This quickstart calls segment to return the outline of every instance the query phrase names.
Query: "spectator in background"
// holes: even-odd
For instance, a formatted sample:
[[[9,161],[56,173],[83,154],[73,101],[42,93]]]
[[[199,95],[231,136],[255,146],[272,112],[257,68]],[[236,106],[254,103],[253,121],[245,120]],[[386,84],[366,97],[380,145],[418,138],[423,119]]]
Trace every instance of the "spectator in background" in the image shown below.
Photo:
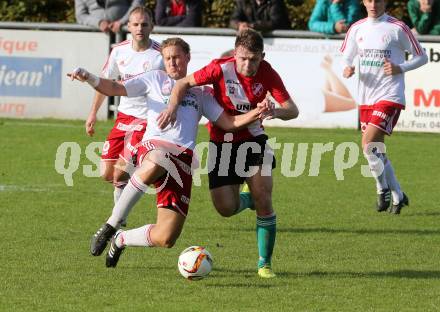
[[[413,32],[420,34],[440,35],[440,0],[409,0],[407,5],[408,7],[408,12],[414,27]]]
[[[144,5],[144,0],[75,0],[75,13],[77,22],[80,24],[98,28],[103,32],[109,33],[110,32],[116,33],[120,31],[121,27],[128,23],[129,14],[135,7]]]
[[[201,0],[157,0],[155,10],[155,17],[156,25],[163,26],[170,26],[193,27],[200,27],[202,20],[202,10],[203,6]]]
[[[358,0],[317,0],[316,4],[314,8],[308,23],[309,28],[311,31],[329,34],[334,34],[345,33],[351,25],[360,18],[360,6]]]
[[[230,18],[230,27],[240,31],[249,28],[259,31],[269,31],[277,29],[290,29],[290,23],[287,8],[282,0],[236,0],[236,6]]]

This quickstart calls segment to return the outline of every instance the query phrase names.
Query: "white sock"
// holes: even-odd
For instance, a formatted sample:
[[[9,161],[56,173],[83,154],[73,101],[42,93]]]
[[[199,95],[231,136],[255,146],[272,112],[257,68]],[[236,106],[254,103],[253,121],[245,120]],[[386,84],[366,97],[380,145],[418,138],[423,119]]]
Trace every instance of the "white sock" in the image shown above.
[[[118,183],[114,185],[114,194],[113,192],[114,198],[114,204],[116,204],[124,189],[128,182],[118,182]]]
[[[393,204],[398,204],[403,197],[403,194],[400,188],[400,184],[399,184],[395,175],[394,170],[389,159],[386,162],[385,166],[385,170],[388,183],[389,187],[390,187],[393,200]]]
[[[145,185],[135,173],[132,177],[124,189],[119,199],[115,205],[113,209],[111,217],[107,221],[107,223],[116,228],[120,228],[121,221],[126,219],[130,211],[139,200],[147,189],[147,185]]]
[[[155,224],[149,224],[138,228],[121,232],[116,239],[116,244],[119,248],[127,246],[142,247],[154,247],[150,237],[150,232],[154,225]]]
[[[376,152],[371,152],[373,153],[364,153],[365,158],[367,159],[370,170],[372,174],[376,181],[376,185],[378,194],[382,193],[383,191],[389,187],[387,182],[386,173],[384,166],[384,162],[385,158],[384,154]]]

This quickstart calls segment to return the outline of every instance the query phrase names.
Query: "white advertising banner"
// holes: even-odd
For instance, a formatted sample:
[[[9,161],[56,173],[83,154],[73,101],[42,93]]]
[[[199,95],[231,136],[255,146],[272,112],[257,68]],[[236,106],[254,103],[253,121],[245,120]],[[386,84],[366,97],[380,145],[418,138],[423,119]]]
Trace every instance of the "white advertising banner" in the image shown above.
[[[436,132],[440,133],[440,43],[421,43],[428,56],[429,63],[416,70],[405,73],[406,87],[405,93],[406,97],[406,109],[401,112],[400,117],[395,129],[405,131],[430,132]]]
[[[326,128],[331,127],[356,128],[358,123],[357,100],[357,90],[358,78],[354,76],[346,80],[342,76],[343,67],[341,55],[339,51],[342,40],[279,38],[265,38],[265,45],[266,59],[275,68],[282,78],[290,94],[300,108],[300,115],[298,119],[290,121],[273,120],[264,122],[267,125]],[[440,132],[440,43],[421,43],[428,53],[429,63],[421,68],[406,73],[406,110],[402,112],[395,130],[409,131]],[[208,36],[180,35],[191,45],[192,59],[189,66],[190,73],[208,64],[212,59],[220,57],[223,53],[233,48],[235,37],[225,36]],[[154,34],[152,37],[159,42],[166,38],[176,36],[171,34]]]
[[[0,117],[25,118],[41,118],[45,117],[71,119],[85,119],[89,113],[94,93],[93,89],[82,83],[70,81],[65,75],[79,65],[95,73],[99,73],[108,55],[109,43],[108,36],[102,33],[57,31],[37,31],[0,29]],[[105,119],[107,115],[107,106],[105,101],[98,114],[98,119]]]
[[[336,127],[353,128],[357,127],[358,114],[354,97],[356,93],[357,81],[354,77],[350,79],[342,78],[343,65],[339,50],[342,40],[276,38],[265,38],[265,58],[280,75],[291,96],[300,108],[300,115],[298,119],[290,121],[273,120],[264,122],[268,125],[272,125],[292,127]],[[225,52],[232,49],[234,45],[235,37],[181,35],[181,37],[191,45],[192,57],[189,66],[189,73],[199,69],[206,65],[213,59],[218,58]],[[160,42],[164,39],[175,36],[164,34],[159,35],[155,34],[151,37]]]

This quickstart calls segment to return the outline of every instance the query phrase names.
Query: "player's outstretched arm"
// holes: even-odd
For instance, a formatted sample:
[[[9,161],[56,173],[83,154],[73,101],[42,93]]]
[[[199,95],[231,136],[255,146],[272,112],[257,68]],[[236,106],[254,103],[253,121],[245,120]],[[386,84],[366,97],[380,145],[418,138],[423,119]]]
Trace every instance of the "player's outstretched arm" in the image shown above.
[[[289,120],[297,118],[299,114],[299,112],[298,108],[294,102],[290,97],[288,100],[282,103],[280,103],[280,107],[274,108],[273,111],[268,114],[264,114],[262,118],[268,119],[268,120],[277,118],[278,119],[285,120]],[[267,96],[266,99],[267,101],[271,101],[270,100]]]
[[[192,74],[183,78],[178,80],[174,86],[172,90],[170,98],[168,104],[168,108],[160,113],[157,119],[159,128],[163,129],[171,123],[172,124],[175,122],[178,105],[183,99],[187,90],[192,87],[197,85],[193,75]]]
[[[233,132],[241,129],[252,123],[257,120],[264,118],[265,115],[270,114],[274,110],[272,103],[264,101],[257,104],[257,108],[254,109],[244,114],[236,115],[234,116],[230,115],[224,111],[223,112],[218,119],[213,123],[217,126],[228,132]]]
[[[71,78],[72,82],[74,79],[84,82],[86,82],[96,90],[105,95],[110,96],[128,96],[125,88],[122,84],[109,79],[100,78],[93,74],[82,68],[77,68],[66,76]]]

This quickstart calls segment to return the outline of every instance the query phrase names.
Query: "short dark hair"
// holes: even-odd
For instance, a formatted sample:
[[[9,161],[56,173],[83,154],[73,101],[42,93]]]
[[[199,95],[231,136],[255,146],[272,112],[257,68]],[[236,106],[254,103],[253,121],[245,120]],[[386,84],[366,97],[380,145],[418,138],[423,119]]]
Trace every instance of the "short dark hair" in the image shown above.
[[[182,39],[178,37],[172,37],[164,40],[161,44],[161,53],[163,49],[170,46],[177,46],[181,47],[183,51],[187,54],[191,53],[190,52],[190,48],[189,44]]]
[[[147,15],[151,23],[152,21],[153,23],[153,15],[151,10],[150,9],[143,6],[136,6],[130,11],[129,16],[129,18],[132,14],[139,13],[142,15]]]
[[[235,44],[235,48],[238,48],[239,46],[243,47],[252,52],[256,53],[263,52],[264,48],[264,45],[263,38],[260,34],[260,33],[254,30],[250,29],[246,29],[239,32],[236,37]]]

